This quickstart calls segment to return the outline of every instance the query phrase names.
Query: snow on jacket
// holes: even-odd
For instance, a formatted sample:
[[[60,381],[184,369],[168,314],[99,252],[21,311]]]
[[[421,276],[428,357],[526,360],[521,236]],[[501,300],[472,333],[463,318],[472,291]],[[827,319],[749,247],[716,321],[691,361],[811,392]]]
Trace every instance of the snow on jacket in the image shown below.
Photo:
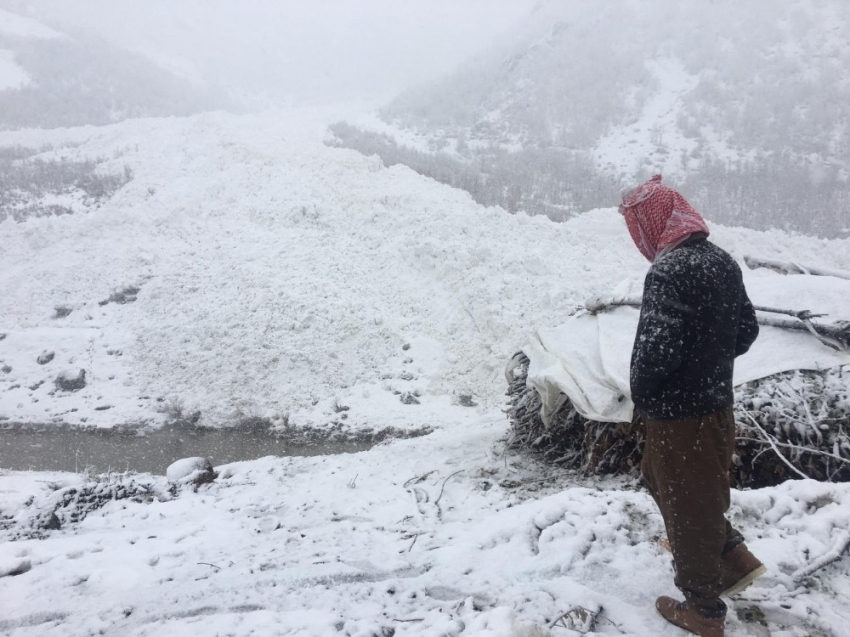
[[[687,240],[692,234],[700,232],[708,236],[710,232],[703,218],[679,192],[661,183],[662,175],[656,175],[648,181],[624,194],[620,211],[625,218],[631,237],[642,254],[651,262]]]
[[[646,277],[640,318],[632,355],[630,380],[633,403],[649,419],[671,419],[693,417],[719,412],[733,405],[733,359],[747,351],[757,337],[759,329],[753,307],[746,293],[740,268],[729,254],[705,239],[705,235],[697,234],[655,261]]]

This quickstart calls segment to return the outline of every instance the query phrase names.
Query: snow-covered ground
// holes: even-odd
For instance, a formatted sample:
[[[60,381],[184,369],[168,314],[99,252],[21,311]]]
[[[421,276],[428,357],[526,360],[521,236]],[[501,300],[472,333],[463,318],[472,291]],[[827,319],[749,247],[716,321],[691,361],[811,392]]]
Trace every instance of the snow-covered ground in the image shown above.
[[[394,442],[361,454],[302,459],[270,458],[220,467],[217,482],[168,496],[164,478],[149,478],[158,497],[150,503],[113,502],[77,523],[68,522],[45,538],[0,544],[0,573],[26,571],[16,576],[0,577],[0,633],[17,637],[42,635],[177,636],[209,635],[400,636],[528,637],[574,607],[603,612],[593,635],[683,635],[655,614],[654,597],[675,592],[669,555],[662,549],[663,525],[650,496],[626,483],[575,484],[572,478],[505,454],[494,443],[505,427],[501,418],[486,417],[415,440]],[[840,636],[850,619],[847,560],[827,566],[806,578],[799,572],[841,544],[850,525],[850,486],[796,481],[777,488],[735,493],[731,514],[771,572],[731,603],[727,635]],[[78,475],[14,473],[0,476],[0,500],[4,514],[17,514],[17,530],[83,480]],[[582,634],[553,627],[552,637]]]
[[[317,427],[338,419],[341,404],[350,428],[435,429],[430,436],[381,445],[365,453],[315,458],[272,458],[220,467],[216,482],[170,495],[164,477],[136,477],[153,483],[151,502],[115,501],[78,522],[58,510],[62,527],[37,540],[19,537],[32,517],[47,510],[87,478],[68,474],[0,472],[0,516],[7,541],[0,546],[0,633],[15,635],[402,635],[527,636],[574,607],[604,609],[595,634],[676,635],[652,610],[655,596],[674,592],[669,558],[658,543],[664,529],[653,504],[633,483],[575,483],[573,478],[502,451],[504,364],[533,329],[560,324],[577,305],[646,270],[615,210],[592,211],[565,224],[482,208],[466,195],[399,167],[385,169],[377,159],[322,145],[327,124],[346,114],[329,109],[131,121],[106,127],[0,133],[0,144],[60,148],[71,157],[107,157],[102,170],[132,169],[134,178],[106,204],[87,213],[0,224],[0,370],[0,416],[9,421],[99,425],[162,421],[169,409],[199,410],[204,424],[227,425],[247,415]],[[735,496],[732,514],[771,573],[732,604],[729,635],[840,635],[850,619],[847,560],[794,580],[800,569],[839,546],[850,523],[850,486],[800,482]],[[738,258],[749,253],[850,270],[850,242],[715,227],[714,239]],[[86,369],[87,386],[76,393],[55,390],[56,375]],[[579,634],[555,627],[552,635]]]

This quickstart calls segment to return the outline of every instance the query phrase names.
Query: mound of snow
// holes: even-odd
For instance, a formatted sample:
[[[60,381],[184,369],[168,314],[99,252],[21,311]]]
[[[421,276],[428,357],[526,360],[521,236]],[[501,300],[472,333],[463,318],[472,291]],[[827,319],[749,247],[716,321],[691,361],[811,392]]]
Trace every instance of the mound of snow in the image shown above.
[[[166,472],[166,477],[171,482],[176,482],[191,478],[195,479],[202,475],[208,475],[213,473],[213,468],[209,459],[201,457],[179,459],[167,467]]]
[[[647,266],[633,246],[621,219],[614,210],[595,210],[563,224],[478,206],[466,193],[437,184],[403,167],[385,169],[377,159],[322,145],[325,126],[340,113],[289,111],[261,116],[201,115],[185,119],[132,121],[98,129],[3,133],[0,144],[76,144],[71,155],[115,157],[114,164],[130,166],[135,176],[105,206],[86,214],[0,223],[0,331],[10,334],[0,345],[0,360],[19,370],[0,376],[0,417],[99,423],[162,419],[170,403],[201,413],[204,424],[223,424],[247,417],[290,418],[297,424],[337,422],[364,428],[387,426],[422,427],[447,420],[444,409],[466,396],[485,409],[504,401],[503,365],[534,329],[559,325],[576,307],[627,278],[641,278]],[[848,242],[714,227],[717,242],[740,258],[747,252],[850,269]],[[49,366],[86,368],[91,390],[63,398],[27,388]],[[56,361],[41,367],[36,358],[45,349],[56,350]],[[134,302],[109,301],[127,288],[138,289]],[[70,308],[72,313],[57,319],[56,307]],[[62,342],[61,333],[78,336]]]

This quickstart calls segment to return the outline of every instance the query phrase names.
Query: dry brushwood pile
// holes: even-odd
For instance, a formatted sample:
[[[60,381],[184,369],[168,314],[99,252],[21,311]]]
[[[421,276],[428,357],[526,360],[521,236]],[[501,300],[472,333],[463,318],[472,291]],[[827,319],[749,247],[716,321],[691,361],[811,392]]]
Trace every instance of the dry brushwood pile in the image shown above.
[[[110,474],[90,479],[84,483],[58,488],[43,501],[30,500],[21,515],[16,518],[12,517],[0,518],[0,538],[12,541],[31,539],[41,539],[47,536],[49,531],[57,530],[81,521],[89,514],[115,501],[127,500],[140,503],[148,503],[156,499],[165,499],[176,494],[176,487],[170,492],[163,491],[151,483],[139,481],[134,476],[123,474]]]
[[[737,437],[735,461],[730,473],[732,484],[738,488],[776,485],[788,479],[805,478],[836,482],[850,482],[850,365],[821,371],[792,371],[751,382],[736,388],[735,414]],[[587,474],[612,475],[636,474],[639,469],[645,432],[640,423],[604,423],[589,420],[578,414],[570,401],[566,401],[547,428],[540,417],[540,397],[536,390],[526,386],[529,359],[519,352],[508,393],[510,401],[507,412],[511,425],[509,447],[519,450],[530,450],[541,455],[546,461]]]

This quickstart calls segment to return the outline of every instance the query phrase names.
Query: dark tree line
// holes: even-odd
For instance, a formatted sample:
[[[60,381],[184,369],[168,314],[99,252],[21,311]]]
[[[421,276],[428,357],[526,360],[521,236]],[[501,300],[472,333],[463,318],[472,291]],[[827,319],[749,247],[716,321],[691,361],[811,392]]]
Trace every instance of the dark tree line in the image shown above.
[[[598,201],[608,206],[619,197],[619,189],[612,179],[595,171],[592,161],[586,154],[547,149],[529,149],[512,152],[496,147],[466,151],[465,156],[455,156],[443,151],[426,152],[400,145],[387,135],[359,129],[344,122],[330,126],[337,145],[356,150],[366,155],[378,155],[386,166],[402,164],[434,180],[469,192],[477,203],[489,206],[499,206],[510,212],[523,211],[531,215],[544,215],[555,221],[563,221],[573,214],[599,206]]]
[[[400,145],[391,136],[364,130],[341,121],[331,127],[336,144],[369,155],[378,155],[386,166],[401,164],[437,181],[469,192],[478,203],[489,206],[500,206],[510,212],[523,211],[531,215],[544,215],[555,221],[564,221],[574,214],[596,208],[617,206],[624,187],[595,166],[588,153],[554,148],[533,148],[511,151],[496,146],[473,149],[461,144],[462,153],[451,154],[444,151],[426,152]],[[727,225],[761,229],[770,227],[825,236],[850,235],[850,189],[837,170],[816,169],[801,165],[791,153],[779,153],[754,160],[726,163],[707,158],[683,182],[675,184],[712,221]]]
[[[0,148],[0,223],[9,218],[20,222],[32,217],[72,214],[73,210],[66,205],[43,202],[46,196],[76,195],[85,206],[94,206],[107,200],[119,189],[132,179],[132,172],[126,165],[120,173],[105,173],[98,170],[99,165],[104,162],[103,158],[80,160],[71,160],[66,158],[45,160],[35,156],[42,151],[19,147]]]

